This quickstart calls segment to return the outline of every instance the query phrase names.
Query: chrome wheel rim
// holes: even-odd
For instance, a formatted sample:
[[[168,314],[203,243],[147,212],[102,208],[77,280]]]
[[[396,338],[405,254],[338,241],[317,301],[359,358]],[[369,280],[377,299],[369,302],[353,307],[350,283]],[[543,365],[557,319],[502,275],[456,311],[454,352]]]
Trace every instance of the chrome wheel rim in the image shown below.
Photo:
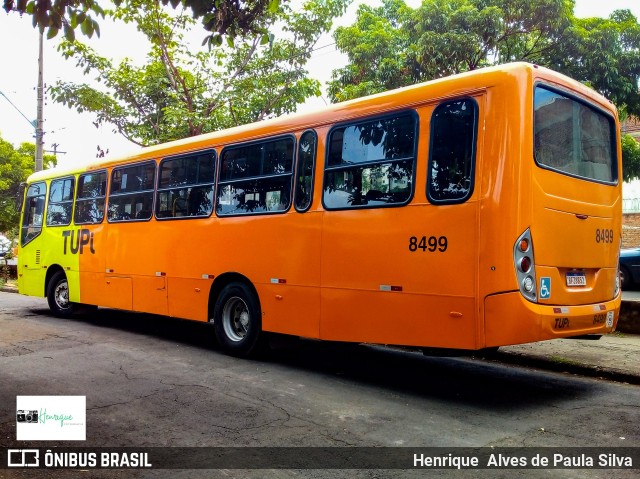
[[[247,336],[249,328],[250,316],[248,306],[242,298],[238,297],[231,297],[226,303],[223,309],[222,318],[223,327],[226,335],[232,342],[240,342]]]
[[[67,281],[62,281],[56,285],[54,292],[54,298],[57,306],[61,309],[68,309],[70,305],[69,296],[68,285]]]

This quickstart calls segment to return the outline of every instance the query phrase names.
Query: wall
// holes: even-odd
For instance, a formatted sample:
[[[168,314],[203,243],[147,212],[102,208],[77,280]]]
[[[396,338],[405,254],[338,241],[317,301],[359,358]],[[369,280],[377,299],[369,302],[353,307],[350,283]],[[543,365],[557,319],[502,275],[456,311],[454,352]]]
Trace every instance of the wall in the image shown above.
[[[640,213],[625,213],[623,216],[623,229],[622,248],[640,247]]]

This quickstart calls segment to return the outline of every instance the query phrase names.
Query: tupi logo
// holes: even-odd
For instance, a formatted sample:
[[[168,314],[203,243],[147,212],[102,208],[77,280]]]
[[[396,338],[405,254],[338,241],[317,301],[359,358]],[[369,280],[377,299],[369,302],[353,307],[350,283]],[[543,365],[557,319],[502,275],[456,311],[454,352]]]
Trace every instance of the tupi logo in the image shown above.
[[[89,249],[92,254],[96,254],[93,245],[94,234],[87,229],[80,229],[76,231],[74,230],[65,230],[61,233],[64,238],[64,254],[67,255],[67,245],[69,242],[69,247],[71,254],[83,254],[84,246],[89,244]]]

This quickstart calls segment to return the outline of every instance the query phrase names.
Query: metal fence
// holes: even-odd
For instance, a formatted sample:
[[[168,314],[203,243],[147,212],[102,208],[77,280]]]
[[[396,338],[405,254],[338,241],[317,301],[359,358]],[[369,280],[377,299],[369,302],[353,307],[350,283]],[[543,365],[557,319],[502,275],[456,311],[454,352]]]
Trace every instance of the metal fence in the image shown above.
[[[623,208],[623,213],[640,213],[640,198],[625,198],[627,199],[623,199],[623,203],[622,210]]]

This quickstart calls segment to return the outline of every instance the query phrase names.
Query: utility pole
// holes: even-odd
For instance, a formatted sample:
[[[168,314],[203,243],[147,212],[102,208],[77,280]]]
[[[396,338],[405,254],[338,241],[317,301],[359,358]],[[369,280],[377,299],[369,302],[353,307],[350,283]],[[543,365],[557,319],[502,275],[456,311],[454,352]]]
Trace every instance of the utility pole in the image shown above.
[[[39,45],[38,68],[37,102],[37,114],[35,136],[36,145],[35,162],[35,172],[43,170],[43,149],[44,145],[43,118],[44,94],[43,71],[43,33],[41,29],[39,32]]]

